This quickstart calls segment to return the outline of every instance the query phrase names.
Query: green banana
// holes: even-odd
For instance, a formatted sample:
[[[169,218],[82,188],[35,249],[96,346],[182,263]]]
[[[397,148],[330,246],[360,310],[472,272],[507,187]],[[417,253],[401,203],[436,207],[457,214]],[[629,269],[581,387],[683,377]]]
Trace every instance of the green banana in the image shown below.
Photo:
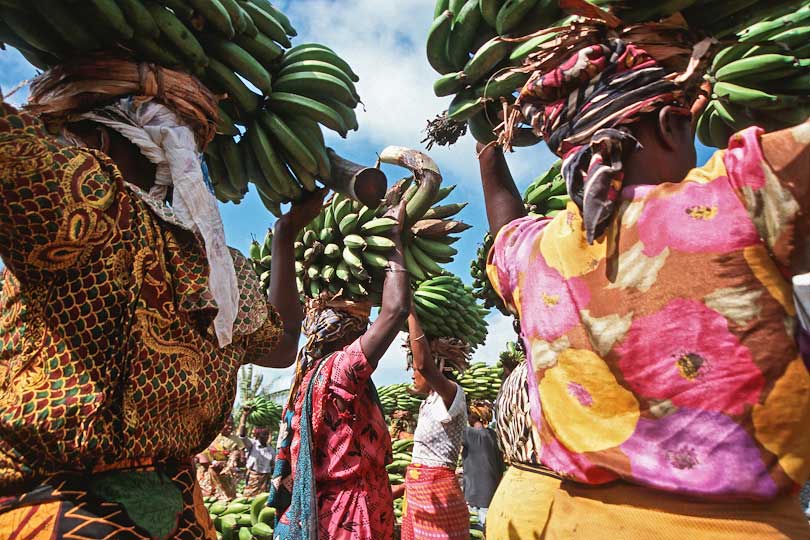
[[[529,39],[516,47],[512,50],[508,57],[510,64],[518,65],[541,45],[555,38],[557,34],[553,33],[546,33]]]
[[[254,121],[248,127],[246,134],[260,168],[273,190],[295,200],[300,194],[300,190],[291,174],[274,149],[272,144],[258,121]]]
[[[232,70],[219,61],[214,59],[210,59],[207,68],[208,77],[212,79],[228,93],[228,97],[233,101],[238,110],[248,116],[252,115],[260,106],[259,96],[253,92],[234,74]]]
[[[126,21],[133,26],[135,34],[150,37],[153,39],[158,39],[161,33],[159,28],[154,19],[146,7],[142,4],[140,0],[117,0],[117,3],[126,17]]]
[[[459,71],[446,74],[436,80],[433,85],[434,94],[438,97],[448,96],[456,93],[463,89],[467,84],[467,77],[463,71]]]
[[[293,158],[298,163],[309,173],[314,176],[318,171],[318,165],[316,160],[305,144],[299,138],[293,130],[282,120],[280,116],[269,111],[265,110],[260,113],[258,117],[262,124],[270,134]]]
[[[339,221],[338,228],[343,236],[348,235],[356,230],[359,223],[358,218],[358,214],[352,212],[348,214]]]
[[[235,35],[235,31],[228,12],[219,0],[184,0],[195,9],[194,10],[201,14],[208,24],[228,39],[232,39]]]
[[[112,31],[119,39],[128,40],[133,38],[135,32],[128,22],[125,14],[114,0],[86,0],[86,6],[90,8],[97,16],[97,20]]]
[[[424,253],[432,257],[454,257],[458,252],[456,249],[439,242],[415,236],[413,240],[414,245],[418,247]]]
[[[506,0],[498,13],[496,20],[496,30],[499,35],[504,35],[514,28],[519,25],[524,18],[534,7],[538,0]]]
[[[252,56],[244,49],[235,43],[210,34],[204,41],[209,52],[220,61],[234,70],[266,94],[272,93],[272,79],[270,73]]]
[[[455,71],[453,65],[447,53],[447,46],[450,35],[454,17],[453,12],[447,10],[437,17],[436,17],[429,30],[426,45],[426,50],[428,62],[435,71],[441,74],[446,74]]]
[[[324,97],[335,99],[353,108],[357,103],[351,90],[344,82],[330,74],[310,71],[306,72],[289,73],[278,78],[275,84],[277,91],[297,94],[317,99]]]
[[[497,22],[497,15],[503,3],[503,0],[479,0],[479,7],[482,14],[482,17],[487,24],[492,28],[496,28]]]
[[[365,237],[365,244],[368,249],[375,250],[388,251],[394,249],[395,245],[394,241],[386,237],[374,235],[370,235]]]
[[[355,234],[346,234],[343,239],[343,242],[346,247],[357,250],[362,250],[366,248],[367,244],[365,240],[362,236]]]
[[[291,43],[283,26],[275,17],[260,7],[248,2],[242,5],[245,10],[252,19],[259,32],[285,47],[290,47]]]
[[[292,116],[301,115],[311,119],[338,133],[345,138],[348,129],[340,115],[330,107],[319,102],[311,98],[294,94],[282,92],[273,92],[267,99],[268,104],[272,110],[286,116]]]
[[[347,128],[347,129],[355,131],[359,129],[359,125],[357,119],[356,114],[353,108],[340,101],[330,98],[323,98],[322,102],[331,108],[339,114]]]
[[[360,231],[367,236],[371,236],[389,232],[398,223],[395,219],[387,217],[382,217],[369,220],[360,226]]]
[[[181,20],[176,17],[172,12],[166,9],[161,5],[155,2],[149,1],[145,5],[150,14],[160,30],[162,36],[172,44],[181,56],[187,59],[195,65],[205,67],[210,63],[207,55],[201,44]]]
[[[476,37],[476,33],[481,22],[481,12],[478,6],[478,0],[468,0],[454,19],[450,35],[447,44],[447,55],[450,62],[458,69],[462,69],[467,63],[469,59],[469,55]]]
[[[745,87],[731,83],[723,82],[717,82],[713,87],[713,93],[718,96],[726,99],[735,105],[746,106],[757,108],[764,106],[775,104],[778,100],[776,96],[759,90]]]
[[[354,84],[350,77],[341,69],[330,63],[318,60],[303,60],[284,65],[277,75],[279,78],[291,73],[308,72],[319,72],[334,76],[344,82],[352,93],[353,97],[358,98]]]
[[[739,59],[725,65],[716,72],[715,76],[718,81],[733,81],[745,78],[759,78],[771,71],[785,70],[785,68],[792,69],[796,64],[797,60],[795,57],[781,54],[764,54],[762,55]]]
[[[424,214],[423,219],[442,219],[454,216],[466,207],[468,203],[452,203],[445,205],[432,207]]]
[[[442,274],[443,270],[439,265],[416,244],[413,243],[405,247],[406,250],[410,251],[417,264],[421,267],[425,274],[430,275]]]
[[[221,136],[219,142],[219,151],[232,187],[241,194],[246,193],[248,180],[243,161],[236,143],[231,136]]]
[[[511,42],[503,41],[500,37],[495,37],[479,48],[471,59],[467,63],[464,67],[464,71],[468,84],[474,84],[488,73],[508,55],[514,46]]]
[[[247,34],[243,34],[236,37],[234,42],[246,51],[264,66],[272,63],[283,54],[283,49],[272,40],[260,33],[252,37]]]
[[[78,51],[93,50],[99,48],[99,42],[82,24],[80,18],[75,15],[75,11],[66,6],[64,0],[38,0],[33,3],[34,7],[48,24],[65,42],[70,44],[71,48]]]
[[[282,64],[282,68],[294,63],[306,60],[316,60],[326,62],[334,65],[345,73],[355,83],[359,81],[359,77],[354,72],[346,61],[339,56],[331,49],[323,45],[314,43],[304,43],[291,48],[285,54]]]
[[[301,116],[292,119],[284,117],[283,118],[288,126],[305,146],[315,159],[317,164],[317,176],[322,179],[327,179],[331,178],[331,163],[325,148],[323,136],[317,123],[309,118]]]
[[[486,103],[484,98],[474,96],[465,91],[457,94],[448,107],[447,115],[449,119],[459,122],[466,121],[485,107]]]

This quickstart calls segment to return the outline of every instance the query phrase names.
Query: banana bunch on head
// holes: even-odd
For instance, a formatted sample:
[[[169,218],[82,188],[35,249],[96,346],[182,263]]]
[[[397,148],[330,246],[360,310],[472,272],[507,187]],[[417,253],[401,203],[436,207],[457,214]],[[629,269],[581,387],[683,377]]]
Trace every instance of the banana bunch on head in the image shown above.
[[[702,143],[712,147],[725,148],[731,134],[753,125],[760,126],[770,132],[802,123],[810,116],[810,2],[805,1],[799,8],[786,15],[759,22],[736,33],[739,43],[722,48],[714,57],[706,78],[712,85],[710,101],[697,122],[697,134]]]

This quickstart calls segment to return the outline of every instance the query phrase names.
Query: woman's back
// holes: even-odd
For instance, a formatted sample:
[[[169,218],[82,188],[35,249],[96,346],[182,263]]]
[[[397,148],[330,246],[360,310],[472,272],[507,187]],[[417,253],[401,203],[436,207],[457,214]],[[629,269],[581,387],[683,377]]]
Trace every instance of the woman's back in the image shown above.
[[[807,229],[799,211],[808,209],[806,191],[785,188],[792,180],[778,177],[765,164],[756,132],[749,130],[735,138],[728,152],[716,155],[705,167],[693,170],[683,183],[625,187],[622,204],[604,238],[590,246],[586,241],[579,212],[574,204],[550,221],[516,220],[501,230],[491,255],[490,277],[508,305],[521,316],[522,332],[536,377],[528,377],[533,414],[544,442],[540,457],[543,464],[580,482],[598,484],[621,478],[666,491],[710,497],[771,498],[805,480],[809,471],[810,437],[804,428],[810,420],[810,378],[794,344],[795,314],[788,276],[798,271],[801,260],[796,230]],[[804,139],[809,128],[798,128],[784,143],[784,158],[808,162]]]

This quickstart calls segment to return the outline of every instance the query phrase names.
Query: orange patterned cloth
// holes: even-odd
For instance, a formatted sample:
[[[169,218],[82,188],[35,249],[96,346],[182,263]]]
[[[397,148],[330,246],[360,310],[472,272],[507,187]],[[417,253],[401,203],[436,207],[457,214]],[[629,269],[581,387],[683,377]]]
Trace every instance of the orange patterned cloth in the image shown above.
[[[121,461],[145,457],[186,463],[216,437],[231,406],[239,366],[269,353],[281,334],[280,318],[264,299],[257,279],[247,260],[233,250],[241,296],[232,345],[220,350],[211,324],[217,308],[207,287],[208,266],[200,240],[173,220],[171,210],[124,181],[114,163],[102,153],[82,148],[60,146],[47,136],[37,118],[0,103],[0,253],[6,266],[0,298],[0,496],[36,486],[45,476],[62,471],[88,471]]]
[[[470,537],[469,526],[469,511],[457,477],[452,469],[445,467],[434,467],[411,463],[406,470],[406,485],[401,534],[402,540],[466,540]]]
[[[616,214],[605,231],[592,245],[587,242],[580,211],[574,203],[551,220],[519,219],[501,229],[490,254],[488,273],[496,290],[519,319],[529,361],[528,382],[532,416],[541,440],[539,462],[568,479],[587,484],[602,484],[620,479],[663,491],[713,500],[771,500],[797,489],[810,476],[810,378],[795,343],[796,320],[789,276],[810,271],[810,122],[790,130],[765,136],[754,127],[732,137],[727,151],[719,151],[704,167],[693,169],[683,182],[624,187]]]

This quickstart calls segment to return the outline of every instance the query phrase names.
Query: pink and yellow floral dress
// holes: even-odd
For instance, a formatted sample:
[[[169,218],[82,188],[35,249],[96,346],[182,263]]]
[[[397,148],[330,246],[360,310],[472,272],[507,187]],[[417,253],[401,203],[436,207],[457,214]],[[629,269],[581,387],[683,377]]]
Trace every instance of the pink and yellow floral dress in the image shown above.
[[[519,315],[530,366],[528,379],[532,416],[541,436],[540,461],[567,479],[586,484],[604,484],[619,479],[659,491],[711,500],[771,500],[797,489],[810,476],[810,377],[795,345],[796,315],[791,292],[791,276],[810,271],[810,219],[810,122],[793,130],[765,136],[754,127],[732,137],[728,150],[717,152],[705,166],[692,170],[683,182],[625,187],[621,207],[604,236],[591,245],[586,242],[579,211],[574,204],[550,220],[519,219],[502,228],[491,251],[488,272],[494,286],[511,310]]]

